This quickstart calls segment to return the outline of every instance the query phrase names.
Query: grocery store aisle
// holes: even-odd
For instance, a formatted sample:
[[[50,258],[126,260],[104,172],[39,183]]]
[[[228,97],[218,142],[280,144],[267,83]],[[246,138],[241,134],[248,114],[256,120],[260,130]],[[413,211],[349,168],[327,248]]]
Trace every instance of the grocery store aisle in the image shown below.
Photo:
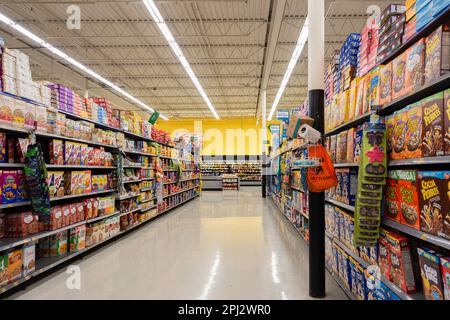
[[[11,297],[17,299],[308,299],[308,269],[307,247],[294,230],[280,214],[270,200],[260,198],[260,188],[248,187],[240,191],[204,192],[201,197],[175,210],[119,240],[84,258],[73,262],[81,269],[81,289],[69,290],[66,285],[69,276],[64,269],[36,283]],[[345,299],[344,294],[331,279],[327,279],[328,299]]]

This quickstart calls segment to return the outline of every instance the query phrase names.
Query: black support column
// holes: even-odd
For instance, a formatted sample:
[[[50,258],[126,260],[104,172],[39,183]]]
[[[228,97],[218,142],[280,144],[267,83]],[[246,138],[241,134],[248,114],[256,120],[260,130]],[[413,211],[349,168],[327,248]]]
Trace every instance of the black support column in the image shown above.
[[[309,30],[308,37],[308,74],[309,106],[310,116],[315,119],[314,128],[324,134],[324,0],[308,0],[308,26]],[[309,192],[309,221],[310,235],[309,258],[309,293],[312,298],[321,298],[325,296],[325,206],[324,193],[315,193]]]

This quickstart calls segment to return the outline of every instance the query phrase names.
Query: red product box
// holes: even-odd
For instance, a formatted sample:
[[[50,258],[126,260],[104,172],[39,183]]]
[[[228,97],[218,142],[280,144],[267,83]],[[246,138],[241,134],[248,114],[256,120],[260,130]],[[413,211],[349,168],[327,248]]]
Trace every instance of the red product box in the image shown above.
[[[70,213],[70,223],[69,225],[79,222],[77,220],[77,209],[76,204],[73,204],[73,203],[69,205]]]
[[[63,227],[68,226],[72,223],[70,223],[71,219],[70,210],[70,206],[69,204],[62,206],[63,216]]]
[[[391,280],[390,267],[390,251],[389,244],[387,238],[388,231],[382,230],[380,232],[380,237],[378,241],[379,249],[378,265],[379,265],[381,273],[386,279]]]
[[[49,142],[49,158],[50,164],[57,165],[64,165],[64,145],[62,140],[57,140],[55,139]]]
[[[58,206],[56,206],[51,208],[50,217],[50,223],[49,228],[50,230],[54,230],[59,229],[63,227],[64,220],[63,211],[62,207]]]
[[[391,281],[399,287],[406,293],[415,293],[416,289],[413,270],[410,251],[409,240],[406,238],[397,234],[390,232],[387,236],[387,241],[389,245],[390,265],[390,269]]]
[[[81,222],[81,221],[85,220],[84,209],[83,202],[78,202],[80,203],[76,203],[76,208],[77,212],[76,217],[77,222]]]

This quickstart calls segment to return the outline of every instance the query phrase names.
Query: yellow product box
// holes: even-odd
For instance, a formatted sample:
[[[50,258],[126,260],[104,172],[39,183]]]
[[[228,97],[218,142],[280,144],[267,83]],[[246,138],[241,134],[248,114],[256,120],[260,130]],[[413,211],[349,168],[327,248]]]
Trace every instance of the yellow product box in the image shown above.
[[[364,96],[364,85],[366,81],[367,75],[365,76],[360,78],[357,84],[356,85],[356,94],[355,113],[355,119],[362,115],[363,114]]]
[[[354,119],[355,119],[356,104],[357,92],[358,79],[360,78],[356,78],[351,81],[349,92],[349,105],[348,120],[350,121]]]
[[[26,109],[26,103],[18,99],[12,108],[13,122],[13,124],[19,127],[24,127],[25,123],[25,114],[27,110]]]
[[[340,94],[339,111],[340,109],[339,125],[344,123],[348,122],[349,104],[349,90],[346,90]]]

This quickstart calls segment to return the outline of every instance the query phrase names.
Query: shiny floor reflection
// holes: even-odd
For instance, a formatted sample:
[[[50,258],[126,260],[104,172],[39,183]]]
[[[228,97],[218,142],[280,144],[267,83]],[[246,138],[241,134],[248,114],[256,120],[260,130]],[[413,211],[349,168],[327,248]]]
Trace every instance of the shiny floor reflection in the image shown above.
[[[204,192],[201,197],[175,210],[119,240],[73,263],[81,268],[81,286],[79,290],[67,289],[67,281],[70,276],[64,269],[45,278],[11,297],[15,299],[308,299],[308,247],[272,204],[270,199],[262,200],[259,188],[247,187],[240,191]],[[333,280],[327,275],[327,299],[347,299]]]

